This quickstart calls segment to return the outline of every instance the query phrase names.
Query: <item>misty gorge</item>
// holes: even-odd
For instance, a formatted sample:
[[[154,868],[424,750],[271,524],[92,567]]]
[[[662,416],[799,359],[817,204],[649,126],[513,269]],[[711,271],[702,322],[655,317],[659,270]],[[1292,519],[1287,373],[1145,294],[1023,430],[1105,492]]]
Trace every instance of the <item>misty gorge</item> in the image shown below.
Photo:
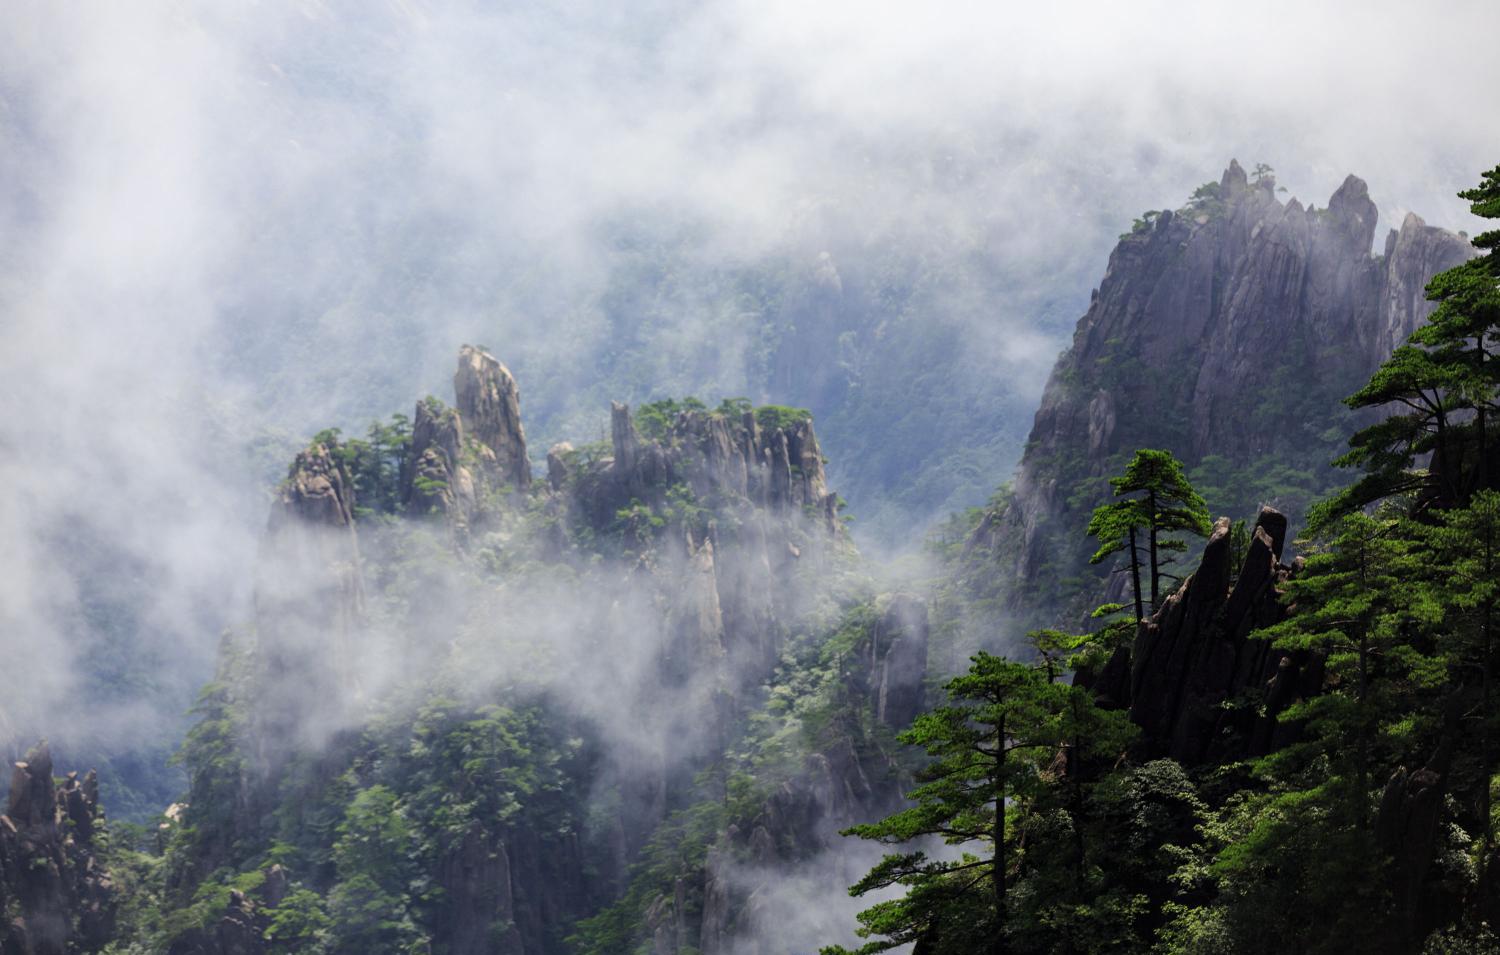
[[[1500,9],[1487,2],[1007,5],[651,0],[637,4],[431,0],[41,5],[0,1],[0,752],[0,955],[1371,955],[1500,955],[1500,646],[1500,129],[1494,123]]]

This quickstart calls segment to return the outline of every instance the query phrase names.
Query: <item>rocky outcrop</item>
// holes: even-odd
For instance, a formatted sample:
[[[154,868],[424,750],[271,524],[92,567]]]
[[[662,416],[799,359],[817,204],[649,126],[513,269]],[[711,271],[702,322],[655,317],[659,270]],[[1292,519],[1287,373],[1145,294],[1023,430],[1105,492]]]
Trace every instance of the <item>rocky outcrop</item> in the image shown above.
[[[928,667],[928,613],[925,601],[912,595],[898,594],[891,598],[877,621],[869,643],[872,705],[873,713],[878,722],[895,731],[905,730],[925,707],[925,678]]]
[[[456,407],[450,408],[432,396],[417,403],[412,420],[411,440],[400,469],[399,499],[403,513],[413,517],[436,516],[445,519],[457,548],[468,544],[471,533],[495,519],[502,492],[527,492],[532,478],[519,406],[519,390],[509,370],[485,350],[466,345],[460,349],[454,381]]]
[[[821,880],[836,870],[835,880],[846,883],[857,877],[860,867],[844,858],[852,844],[838,835],[842,828],[885,815],[901,805],[903,785],[908,782],[897,765],[876,741],[847,724],[832,732],[824,745],[806,757],[800,772],[778,785],[752,816],[729,827],[710,850],[696,879],[679,879],[672,894],[659,897],[647,908],[646,922],[656,955],[671,955],[696,949],[706,955],[726,955],[731,952],[780,952],[788,940],[778,934],[788,905],[800,908],[806,900],[787,898],[784,886],[816,872]],[[921,599],[900,593],[880,600],[852,654],[843,680],[863,696],[870,716],[889,730],[904,729],[922,708],[927,668],[928,609]]]
[[[591,539],[618,537],[659,589],[668,612],[671,638],[664,662],[668,671],[710,678],[697,664],[716,659],[711,678],[732,694],[763,681],[777,662],[786,625],[805,611],[809,588],[831,552],[845,541],[836,496],[827,490],[822,457],[810,417],[778,417],[763,425],[752,410],[732,414],[683,410],[657,438],[643,438],[627,405],[612,404],[609,456],[588,457],[557,447],[549,456],[549,479],[562,521],[583,527]]]
[[[515,923],[516,918],[510,860],[504,843],[494,843],[488,833],[478,826],[469,829],[443,860],[438,876],[441,885],[447,889],[444,924],[448,927],[447,950],[456,955],[523,955],[526,949]]]
[[[1197,569],[1139,629],[1129,656],[1128,672],[1115,660],[1107,670],[1116,681],[1128,674],[1128,686],[1099,686],[1101,694],[1119,702],[1128,700],[1130,719],[1142,729],[1142,758],[1169,757],[1191,767],[1265,754],[1285,744],[1297,732],[1296,725],[1279,722],[1278,715],[1291,704],[1320,692],[1323,675],[1322,658],[1312,653],[1278,650],[1268,640],[1250,638],[1251,631],[1279,622],[1286,614],[1280,599],[1281,587],[1296,570],[1280,561],[1287,534],[1287,519],[1272,508],[1263,508],[1253,529],[1247,552],[1241,557],[1230,552],[1230,522],[1222,517],[1215,526]],[[1255,698],[1254,706],[1225,706],[1248,697]]]
[[[1090,543],[1080,533],[1092,508],[1109,492],[1102,479],[1118,471],[1127,455],[1141,447],[1167,447],[1192,468],[1212,453],[1241,470],[1273,454],[1281,464],[1333,481],[1326,463],[1340,452],[1347,429],[1329,429],[1345,412],[1340,399],[1360,387],[1383,359],[1418,326],[1432,308],[1421,292],[1432,274],[1461,262],[1474,253],[1466,239],[1409,216],[1387,240],[1383,258],[1370,254],[1377,214],[1364,182],[1350,175],[1322,210],[1280,199],[1269,175],[1252,183],[1236,162],[1184,208],[1149,217],[1118,243],[1090,306],[1051,374],[1007,503],[985,515],[970,549],[998,563],[1001,596],[1022,626],[1036,619],[1052,625],[1060,607],[1043,605],[1057,596],[1038,582],[1084,571]],[[1252,508],[1265,501],[1227,499],[1216,506]],[[1294,512],[1306,502],[1294,493],[1281,503]],[[1076,490],[1091,483],[1100,490],[1080,495]]]
[[[401,502],[406,513],[415,516],[438,513],[446,515],[458,531],[466,530],[477,505],[475,481],[472,473],[464,464],[465,437],[463,420],[455,409],[446,408],[434,399],[418,402],[414,413],[410,448],[401,470]]]
[[[98,950],[112,939],[115,915],[113,886],[101,862],[99,836],[102,823],[97,776],[91,771],[82,779],[70,772],[60,783],[54,779],[51,750],[44,741],[13,766],[5,814],[0,815],[0,945],[2,955],[49,955]]]
[[[699,410],[682,410],[660,441],[643,441],[637,431],[628,406],[616,402],[611,411],[611,443],[613,455],[607,466],[607,505],[635,499],[647,503],[663,499],[666,492],[677,484],[687,487],[701,501],[743,502],[778,512],[808,508],[832,531],[837,529],[837,496],[828,492],[823,460],[810,416],[763,425],[749,409],[736,416]]]
[[[465,344],[460,350],[454,386],[458,412],[470,434],[477,442],[483,467],[494,475],[497,485],[525,491],[531,483],[531,469],[519,407],[519,390],[514,378],[505,366],[483,349]]]
[[[314,444],[296,457],[274,503],[258,561],[255,595],[258,744],[264,769],[284,758],[292,745],[321,741],[336,729],[343,712],[359,691],[352,666],[366,609],[358,538],[354,520],[352,482],[343,466],[326,445]]]
[[[1375,824],[1377,845],[1391,862],[1387,873],[1405,950],[1409,949],[1432,928],[1433,913],[1441,910],[1441,892],[1430,877],[1438,851],[1454,751],[1452,736],[1447,734],[1426,764],[1410,771],[1405,767],[1398,767],[1389,778],[1383,791]]]

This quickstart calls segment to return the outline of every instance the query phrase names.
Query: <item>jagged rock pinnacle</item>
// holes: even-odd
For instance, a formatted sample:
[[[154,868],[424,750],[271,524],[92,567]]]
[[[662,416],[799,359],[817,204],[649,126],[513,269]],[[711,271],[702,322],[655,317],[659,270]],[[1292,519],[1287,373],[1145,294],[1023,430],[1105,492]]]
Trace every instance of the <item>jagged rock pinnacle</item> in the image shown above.
[[[469,434],[476,439],[493,462],[493,468],[503,483],[508,483],[517,490],[524,490],[530,485],[531,471],[519,408],[519,389],[513,376],[505,366],[485,350],[465,344],[460,350],[454,386],[458,411]]]

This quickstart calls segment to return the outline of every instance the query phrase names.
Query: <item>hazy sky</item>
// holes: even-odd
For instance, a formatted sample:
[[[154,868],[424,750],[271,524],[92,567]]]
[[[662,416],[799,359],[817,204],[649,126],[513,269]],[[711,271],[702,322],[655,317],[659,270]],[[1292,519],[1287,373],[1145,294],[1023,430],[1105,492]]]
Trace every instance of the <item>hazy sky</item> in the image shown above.
[[[1500,161],[1500,66],[1492,51],[1500,5],[1490,2],[1115,3],[613,2],[482,4],[422,2],[0,3],[0,523],[0,659],[23,680],[0,694],[0,728],[68,705],[77,655],[103,624],[77,590],[124,573],[134,632],[198,679],[222,623],[239,619],[265,503],[233,447],[264,422],[295,429],[398,409],[426,390],[441,394],[459,341],[563,355],[598,331],[574,305],[608,278],[599,223],[643,211],[697,222],[703,262],[743,260],[848,234],[883,235],[935,224],[1013,270],[1019,293],[1077,273],[1082,304],[1113,239],[1139,210],[1176,205],[1231,158],[1272,163],[1292,193],[1321,206],[1348,171],[1365,177],[1388,225],[1415,209],[1433,223],[1475,230],[1454,192]],[[1064,331],[1010,309],[973,330],[1004,372],[1037,391]],[[111,709],[110,726],[153,714]],[[518,367],[524,393],[546,393]]]

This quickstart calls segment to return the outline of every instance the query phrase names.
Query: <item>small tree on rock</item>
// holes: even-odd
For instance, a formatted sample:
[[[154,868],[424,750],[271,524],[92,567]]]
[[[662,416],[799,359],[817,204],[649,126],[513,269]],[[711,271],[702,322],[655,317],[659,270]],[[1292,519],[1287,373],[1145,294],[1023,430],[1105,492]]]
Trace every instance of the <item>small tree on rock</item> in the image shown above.
[[[1095,508],[1087,532],[1099,539],[1101,546],[1091,560],[1096,563],[1128,547],[1134,584],[1137,619],[1145,617],[1142,597],[1140,539],[1144,535],[1145,558],[1150,572],[1150,602],[1153,613],[1160,605],[1163,567],[1171,561],[1162,555],[1186,549],[1185,541],[1165,536],[1180,530],[1206,537],[1212,528],[1206,504],[1187,479],[1181,463],[1168,450],[1142,449],[1137,451],[1122,476],[1110,479],[1118,500]]]

